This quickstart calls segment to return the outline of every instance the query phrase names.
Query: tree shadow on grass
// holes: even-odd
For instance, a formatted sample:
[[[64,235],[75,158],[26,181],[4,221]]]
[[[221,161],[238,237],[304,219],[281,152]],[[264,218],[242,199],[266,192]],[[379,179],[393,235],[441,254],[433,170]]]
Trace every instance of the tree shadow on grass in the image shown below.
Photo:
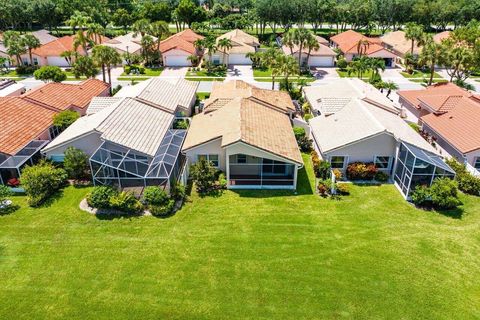
[[[7,215],[11,214],[19,209],[20,207],[19,205],[12,203],[12,204],[8,206],[5,208],[1,208],[0,211],[0,216]]]
[[[464,209],[459,207],[453,209],[435,210],[435,211],[440,214],[453,219],[462,219],[464,211]]]
[[[46,208],[50,207],[60,199],[62,198],[64,194],[64,190],[63,189],[59,189],[61,190],[58,190],[50,196],[43,202],[39,205],[35,207],[37,208]]]
[[[142,217],[144,215],[141,213],[127,213],[119,211],[109,210],[105,210],[99,209],[95,215],[96,218],[100,220],[106,220],[125,219],[129,219]]]

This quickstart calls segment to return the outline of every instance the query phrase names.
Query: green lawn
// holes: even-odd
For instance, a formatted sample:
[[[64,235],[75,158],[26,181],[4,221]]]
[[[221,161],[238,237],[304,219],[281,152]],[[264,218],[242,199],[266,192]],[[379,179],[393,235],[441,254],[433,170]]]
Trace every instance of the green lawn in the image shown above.
[[[257,68],[253,69],[254,80],[260,82],[270,82],[272,81],[271,77],[272,73],[272,69],[262,69]],[[293,82],[298,82],[299,79],[302,79],[308,81],[306,82],[311,82],[315,81],[315,79],[312,74],[308,72],[309,73],[303,73],[300,77],[294,76],[292,76],[288,79],[292,79]],[[284,78],[282,77],[276,77],[275,81],[279,81]]]
[[[117,80],[122,81],[142,81],[150,79],[150,77],[142,76],[121,76],[117,78]]]
[[[153,77],[160,76],[163,70],[163,68],[151,68],[145,67],[145,73],[143,74],[138,75],[134,75],[132,74],[128,75],[124,72],[120,75],[123,77],[127,76],[130,77]]]
[[[210,92],[197,92],[196,94],[197,100],[201,101],[206,99],[210,96]]]
[[[272,71],[272,70],[267,68],[265,69],[261,69],[255,68],[254,67],[253,72],[254,77],[271,77]]]
[[[344,78],[348,77],[355,78],[353,77],[358,77],[357,73],[353,72],[349,75],[347,70],[336,69],[336,70],[340,77]],[[367,79],[371,78],[372,74],[372,72],[370,69],[362,74],[362,79]]]
[[[417,70],[413,70],[415,71],[411,74],[410,74],[406,72],[401,72],[402,76],[409,79],[424,78],[429,79],[430,77],[430,73],[429,71]],[[441,75],[436,72],[434,72],[434,78],[438,78],[443,79]]]
[[[278,319],[471,319],[480,317],[480,235],[480,200],[461,195],[464,202],[462,219],[453,218],[445,214],[417,210],[404,201],[393,186],[353,187],[351,195],[340,200],[323,199],[313,194],[311,168],[308,164],[309,180],[303,169],[299,176],[301,183],[297,196],[291,192],[257,191],[228,191],[218,197],[200,198],[194,194],[181,211],[166,220],[149,217],[111,219],[93,216],[78,209],[78,203],[89,190],[70,187],[49,206],[37,209],[28,209],[23,198],[15,198],[22,208],[16,212],[0,217],[0,319]]]

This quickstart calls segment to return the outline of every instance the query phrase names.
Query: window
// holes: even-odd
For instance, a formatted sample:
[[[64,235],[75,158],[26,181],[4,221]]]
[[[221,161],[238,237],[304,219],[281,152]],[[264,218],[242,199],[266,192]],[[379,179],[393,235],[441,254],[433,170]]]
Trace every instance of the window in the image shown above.
[[[237,163],[242,164],[248,163],[247,162],[247,156],[244,154],[237,154]]]
[[[391,158],[388,156],[375,156],[374,159],[374,163],[376,168],[379,169],[389,169],[391,164]]]
[[[34,65],[38,65],[38,60],[35,56],[33,59]]]
[[[220,64],[220,57],[218,56],[213,56],[213,64],[218,65]]]
[[[213,163],[211,164],[215,167],[218,167],[219,165],[219,158],[218,154],[211,154],[205,155],[207,154],[199,154],[201,155],[197,155],[198,162],[199,161],[203,159],[207,160],[208,161]]]
[[[332,156],[330,159],[331,166],[334,170],[335,168],[339,169],[343,169],[345,166],[345,161],[346,157],[344,156]]]
[[[264,158],[263,161],[263,168],[262,173],[265,175],[282,175],[286,174],[286,169],[287,165],[283,162],[273,160]]]
[[[475,159],[474,166],[476,169],[480,169],[480,157],[478,157]]]

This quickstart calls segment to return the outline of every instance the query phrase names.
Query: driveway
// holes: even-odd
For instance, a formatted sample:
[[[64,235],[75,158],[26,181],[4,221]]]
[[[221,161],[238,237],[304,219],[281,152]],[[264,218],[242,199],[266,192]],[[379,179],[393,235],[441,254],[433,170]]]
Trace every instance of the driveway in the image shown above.
[[[253,75],[253,70],[251,65],[230,65],[228,68],[227,73],[226,80],[244,80],[249,82],[253,81],[254,76]]]
[[[388,82],[393,82],[397,84],[399,88],[399,90],[416,90],[425,88],[420,84],[421,83],[411,81],[400,74],[401,70],[402,69],[396,68],[388,68],[381,72],[381,76],[383,81]]]
[[[188,67],[165,67],[159,77],[162,78],[184,78],[187,73],[188,69]]]

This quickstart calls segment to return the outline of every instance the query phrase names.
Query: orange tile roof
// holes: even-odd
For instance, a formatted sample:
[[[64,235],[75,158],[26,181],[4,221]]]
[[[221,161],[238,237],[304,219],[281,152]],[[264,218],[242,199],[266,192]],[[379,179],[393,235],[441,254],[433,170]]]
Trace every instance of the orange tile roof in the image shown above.
[[[385,48],[381,45],[382,42],[380,38],[373,38],[367,37],[355,31],[351,30],[346,31],[331,37],[331,41],[337,44],[338,48],[344,53],[354,53],[352,54],[358,53],[357,45],[360,40],[367,40],[369,43],[366,54],[370,54],[379,51]]]
[[[32,50],[32,54],[43,57],[52,56],[60,56],[62,52],[66,51],[70,51],[74,50],[75,35],[63,36],[65,37],[58,38],[43,45],[36,49]],[[100,42],[103,43],[111,39],[104,36],[100,36]],[[85,53],[82,47],[78,47],[76,51],[80,54],[84,55]]]
[[[161,52],[166,52],[171,50],[176,49],[182,50],[187,52],[190,54],[194,54],[196,51],[194,44],[195,41],[199,39],[203,39],[203,37],[197,34],[190,29],[187,29],[179,33],[175,34],[164,40],[160,44],[160,48]]]
[[[447,99],[445,96],[462,96],[472,98],[473,96],[470,92],[452,83],[448,82],[449,83],[438,83],[421,90],[403,90],[397,91],[397,94],[412,105],[418,109],[422,108],[420,106],[422,99],[425,104],[432,103],[428,105],[434,110],[440,110]],[[453,102],[453,99],[448,102]],[[426,96],[433,96],[429,98]]]
[[[0,152],[9,155],[14,155],[30,142],[38,137],[52,125],[53,117],[57,112],[39,106],[31,102],[20,97],[0,98]]]
[[[454,108],[445,113],[439,115],[431,113],[422,117],[421,116],[421,121],[436,132],[445,140],[459,151],[463,153],[467,153],[475,150],[480,149],[480,132],[479,128],[480,120],[480,104],[466,97],[462,97]]]
[[[56,83],[49,83],[24,94],[23,98],[41,105],[45,107],[60,111],[66,110],[73,107],[83,109],[87,107],[93,97],[101,95],[106,90],[110,87],[108,84],[96,79],[90,79],[78,84]]]

